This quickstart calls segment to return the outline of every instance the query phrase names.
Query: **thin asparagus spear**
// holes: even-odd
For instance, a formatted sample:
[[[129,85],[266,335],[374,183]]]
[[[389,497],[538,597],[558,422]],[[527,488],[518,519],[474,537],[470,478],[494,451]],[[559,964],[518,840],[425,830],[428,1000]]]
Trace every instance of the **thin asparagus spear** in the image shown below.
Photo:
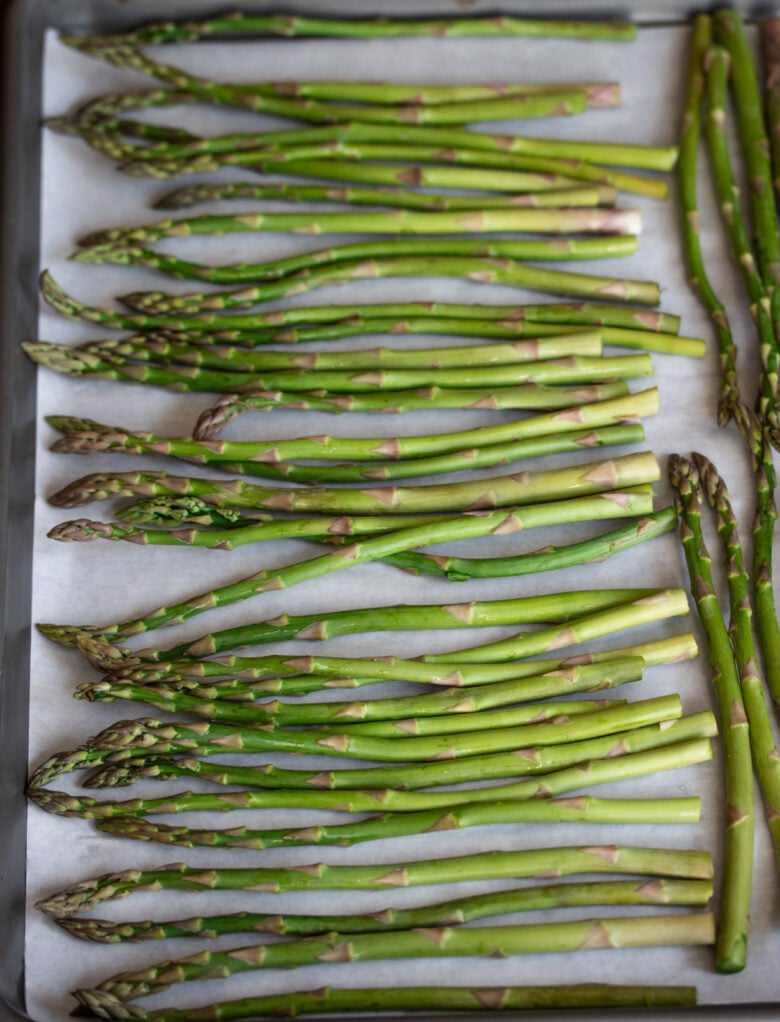
[[[611,258],[636,252],[638,241],[635,235],[604,235],[575,238],[485,239],[461,238],[385,237],[370,241],[354,242],[306,252],[258,264],[242,263],[217,266],[192,262],[175,255],[132,244],[82,247],[71,254],[70,259],[77,262],[146,266],[172,276],[226,284],[246,284],[286,277],[296,271],[327,263],[355,261],[383,256],[469,256],[489,258],[510,258],[524,261],[563,262]],[[378,314],[404,316],[440,310],[442,315],[451,310],[461,316],[475,317],[483,309],[486,319],[492,315],[502,318],[525,307],[465,306],[456,304],[419,302],[359,307],[367,316],[377,309]],[[278,312],[271,323],[296,322],[338,318],[339,306],[330,306],[312,310],[292,308]],[[570,306],[546,308],[530,305],[527,316],[542,318],[550,314],[573,312],[586,313],[591,306]],[[596,316],[605,317],[615,310],[609,306],[596,306]],[[354,314],[357,308],[341,306],[342,315]],[[663,324],[677,325],[676,318],[668,315]],[[641,322],[633,322],[625,325],[638,326]]]
[[[82,345],[83,350],[100,355],[106,353],[113,357],[161,362],[172,361],[245,371],[276,371],[300,368],[330,370],[386,368],[450,368],[529,361],[533,362],[573,355],[598,356],[603,352],[602,333],[595,330],[516,339],[506,343],[412,349],[383,347],[370,349],[302,351],[250,350],[216,343],[191,343],[189,339],[166,334],[139,335],[135,338],[111,339]]]
[[[567,38],[585,40],[629,41],[636,37],[636,27],[628,21],[577,21],[521,19],[512,17],[402,20],[398,19],[321,19],[295,15],[258,15],[234,12],[219,17],[198,21],[152,23],[124,34],[96,36],[65,35],[60,38],[68,45],[89,51],[93,46],[119,45],[132,46],[199,40],[205,37],[255,37],[260,36],[358,38],[394,38],[407,36],[441,38],[518,36]]]
[[[264,890],[275,893],[285,890],[334,890],[367,889],[386,890],[430,884],[442,884],[475,878],[479,880],[549,876],[552,864],[558,877],[587,873],[635,874],[670,878],[711,880],[712,862],[709,852],[697,850],[605,845],[593,847],[569,846],[508,851],[492,851],[456,857],[439,857],[434,861],[416,861],[387,864],[338,866],[315,863],[310,869],[296,868],[205,869],[178,863],[151,870],[134,869],[104,874],[75,884],[38,902],[38,909],[53,917],[66,917],[95,908],[101,904],[127,896],[153,882],[158,890]]]
[[[135,292],[121,296],[121,301],[130,308],[149,315],[153,326],[166,326],[156,321],[179,311],[190,317],[207,313],[212,309],[244,308],[276,298],[305,293],[327,284],[336,285],[358,279],[415,276],[438,276],[459,278],[477,283],[493,283],[524,288],[542,293],[584,298],[605,297],[616,301],[651,306],[659,304],[659,288],[654,282],[601,276],[520,264],[511,259],[452,256],[384,257],[302,269],[281,280],[242,287],[238,292],[226,291],[203,295],[197,293],[180,296],[164,292]],[[218,328],[234,329],[242,324],[233,324],[211,313],[207,319]],[[251,317],[242,322],[251,324]]]
[[[610,206],[617,204],[617,190],[607,185],[586,186],[518,192],[505,196],[481,193],[472,196],[443,193],[417,192],[394,186],[364,187],[336,187],[332,185],[309,185],[287,182],[242,183],[230,182],[218,185],[203,185],[188,189],[179,189],[157,200],[153,207],[157,209],[185,209],[202,202],[236,199],[256,199],[292,202],[318,202],[381,207],[413,208],[431,211],[537,206],[560,207],[583,205]]]
[[[712,26],[711,18],[706,15],[699,15],[694,18],[688,66],[688,75],[679,159],[679,182],[682,218],[681,225],[690,286],[698,296],[708,313],[718,342],[721,378],[721,388],[718,405],[718,421],[722,427],[735,417],[739,424],[741,406],[736,368],[736,348],[724,306],[711,286],[705,267],[701,248],[697,185],[697,168],[701,129],[701,111],[704,95],[704,58],[711,44]]]
[[[335,809],[341,812],[412,812],[464,804],[464,791],[403,791],[392,789],[351,792],[250,790],[235,792],[199,793],[181,792],[158,799],[133,799],[122,802],[100,801],[90,797],[34,787],[28,790],[29,799],[42,810],[63,816],[99,820],[129,815],[139,816],[197,811],[225,812],[268,807],[287,808],[291,807]],[[468,789],[468,803],[513,800],[538,800],[579,790],[585,787],[698,764],[710,760],[713,754],[709,738],[684,741],[666,747],[662,743],[642,752],[631,752],[612,758],[595,760],[544,775],[543,780],[531,779],[493,786]]]
[[[696,823],[700,817],[699,799],[693,798],[618,800],[579,796],[565,799],[480,804],[451,807],[444,815],[436,810],[418,814],[385,814],[354,823],[302,827],[297,830],[253,830],[246,826],[222,830],[199,829],[161,824],[131,817],[121,817],[98,822],[98,829],[113,836],[182,847],[224,847],[255,850],[317,844],[351,845],[359,842],[440,830],[456,830],[471,826],[542,822],[657,823]],[[128,939],[123,935],[131,931],[133,940],[146,939],[147,930],[138,935],[134,924],[118,924],[111,930],[111,924],[93,920],[73,920],[73,928],[65,920],[65,929],[79,937],[85,931],[92,940]],[[705,904],[708,885],[701,881],[688,881],[687,885],[695,885],[688,903]],[[151,932],[159,937],[175,935],[175,924],[150,924]],[[256,931],[264,927],[256,915],[257,926],[245,925],[242,918],[234,932]],[[630,903],[659,903],[651,890],[643,900]],[[465,915],[469,898],[457,903]],[[635,885],[626,888],[640,898]],[[210,928],[212,919],[202,925]],[[113,937],[121,931],[122,937]]]
[[[726,781],[725,857],[716,949],[716,968],[721,972],[738,972],[746,966],[753,865],[754,823],[753,800],[753,779],[748,725],[733,651],[715,592],[710,567],[710,558],[703,541],[698,493],[698,474],[692,464],[678,455],[669,461],[670,478],[677,492],[677,503],[681,524],[681,536],[697,607],[706,632],[713,675],[712,680],[723,733]]]
[[[194,194],[176,196],[171,202],[167,196],[154,202],[154,210],[181,210],[200,201],[234,198],[263,199],[285,202],[334,202],[350,205],[390,206],[404,210],[445,211],[464,210],[499,210],[508,206],[552,208],[595,205],[610,206],[617,204],[617,189],[609,185],[583,183],[580,187],[552,188],[542,191],[514,191],[507,195],[482,192],[474,195],[457,195],[448,193],[416,192],[391,185],[372,187],[353,187],[338,188],[331,185],[308,185],[286,182],[239,185],[235,183],[214,190],[214,194],[197,198]]]
[[[707,945],[714,941],[714,921],[710,913],[680,915],[592,918],[575,922],[550,922],[521,925],[468,928],[446,927],[423,928],[384,935],[380,933],[347,935],[334,933],[302,940],[268,945],[261,944],[228,951],[204,951],[193,957],[161,962],[137,972],[118,973],[92,990],[76,990],[73,996],[87,1008],[103,1007],[106,996],[123,1003],[166,989],[174,983],[217,975],[226,977],[259,968],[292,967],[320,962],[375,960],[415,957],[466,956],[508,956],[522,954],[637,947]]]
[[[123,243],[149,244],[172,237],[220,234],[290,231],[298,233],[327,233],[450,234],[508,232],[565,234],[572,233],[619,234],[636,235],[641,233],[641,213],[635,209],[522,210],[464,211],[460,213],[412,211],[372,212],[264,214],[260,213],[209,215],[160,221],[153,224],[105,229],[83,237],[80,243],[87,246]]]
[[[721,539],[726,563],[730,602],[729,632],[736,659],[742,696],[748,721],[748,730],[756,775],[764,800],[767,821],[777,857],[780,863],[780,768],[769,710],[764,692],[764,679],[753,636],[749,578],[745,567],[737,523],[726,485],[713,463],[697,453],[694,458],[704,492],[718,516],[718,529]]]
[[[218,916],[201,916],[190,919],[158,921],[137,920],[120,923],[103,920],[68,918],[55,921],[69,933],[81,939],[97,943],[122,943],[190,936],[210,938],[227,933],[271,933],[300,936],[326,932],[372,932],[409,929],[418,926],[464,923],[493,916],[544,908],[581,906],[600,904],[632,904],[705,906],[711,895],[712,885],[706,880],[658,880],[649,883],[611,880],[543,884],[438,902],[410,909],[389,907],[382,911],[365,915],[272,915],[247,911]],[[628,812],[628,801],[589,798],[520,803],[511,809],[532,819],[560,813],[575,820],[580,812],[609,813],[612,807],[619,814],[624,801]],[[136,820],[117,820],[99,825],[102,831],[143,840],[155,840],[173,829]],[[644,801],[649,814],[654,811],[654,803],[696,802],[692,799]],[[457,818],[488,806],[457,809]]]

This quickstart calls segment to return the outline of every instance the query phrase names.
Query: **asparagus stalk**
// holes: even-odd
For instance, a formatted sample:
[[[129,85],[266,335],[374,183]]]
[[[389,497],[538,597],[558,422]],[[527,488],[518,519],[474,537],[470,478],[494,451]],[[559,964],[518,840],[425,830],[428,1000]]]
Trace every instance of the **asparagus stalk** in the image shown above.
[[[710,567],[710,558],[702,537],[698,474],[692,464],[678,455],[669,461],[670,478],[677,491],[678,512],[681,522],[681,536],[697,607],[706,633],[713,676],[712,681],[723,733],[726,781],[725,857],[716,949],[716,968],[721,972],[738,972],[746,966],[753,865],[754,818],[753,807],[753,779],[748,726],[732,647],[715,592]]]
[[[183,209],[203,201],[211,201],[240,198],[303,203],[319,202],[329,204],[416,209],[427,211],[447,211],[513,207],[552,208],[584,206],[615,206],[617,201],[617,190],[608,185],[583,183],[569,188],[517,191],[508,195],[479,193],[474,195],[425,192],[416,192],[394,185],[333,187],[333,185],[303,184],[289,182],[246,184],[242,186],[237,183],[215,186],[212,194],[200,192],[187,195],[169,195],[153,204],[158,209]],[[526,185],[536,184],[532,177]]]
[[[691,849],[672,849],[618,845],[590,847],[569,846],[508,851],[492,851],[456,857],[440,857],[435,861],[415,861],[376,865],[339,865],[315,864],[309,869],[261,868],[235,869],[193,867],[179,863],[152,870],[133,869],[106,874],[79,882],[38,902],[37,907],[47,915],[60,918],[91,910],[110,901],[127,896],[153,882],[158,890],[265,890],[274,894],[286,890],[387,890],[431,884],[443,884],[471,879],[495,879],[549,876],[554,863],[554,874],[563,877],[581,873],[608,874],[636,874],[656,877],[708,880],[712,878],[712,862],[708,852]]]
[[[519,504],[518,481],[511,476],[501,476],[477,483],[440,484],[429,486],[375,488],[371,490],[331,490],[323,488],[302,491],[258,486],[238,480],[229,481],[171,476],[164,473],[125,473],[110,475],[96,473],[67,487],[49,500],[57,506],[72,506],[92,500],[123,496],[194,495],[215,506],[249,507],[271,511],[351,514],[415,513],[453,511],[478,511],[492,507]],[[656,481],[659,474],[657,461],[648,451],[603,462],[597,462],[574,469],[559,469],[552,473],[528,473],[525,485],[536,490],[528,504],[545,501],[544,488],[557,499],[607,492],[625,486],[638,486]]]
[[[73,936],[95,943],[119,943],[166,939],[184,936],[199,936],[210,938],[227,933],[270,933],[301,936],[335,931],[356,933],[403,930],[419,926],[452,925],[515,912],[547,908],[592,906],[596,904],[669,905],[705,906],[711,895],[711,884],[706,880],[658,880],[647,882],[609,880],[542,884],[429,904],[410,909],[392,907],[365,915],[274,915],[247,911],[225,915],[166,921],[130,921],[122,923],[70,917],[55,921]],[[114,820],[100,826],[108,832],[148,840],[164,834],[167,829],[136,820]],[[557,812],[578,814],[572,798],[555,802],[521,803],[515,808],[539,819]],[[583,798],[581,810],[587,806],[596,814],[609,811],[610,800]],[[656,800],[666,802],[696,800]]]
[[[173,237],[221,234],[290,231],[301,233],[463,234],[472,232],[489,233],[581,233],[638,235],[641,231],[641,214],[635,209],[519,210],[464,211],[459,213],[400,210],[392,212],[368,212],[264,214],[260,213],[210,215],[159,221],[153,224],[110,228],[83,237],[80,243],[87,246],[132,243],[149,244]]]
[[[713,916],[707,913],[680,915],[592,918],[574,922],[554,922],[466,929],[449,926],[400,931],[389,934],[331,934],[278,944],[249,946],[231,951],[204,951],[193,957],[158,963],[141,971],[120,973],[103,982],[94,990],[74,991],[76,999],[88,1008],[102,1006],[106,995],[122,1003],[166,989],[174,982],[183,982],[216,975],[225,977],[260,968],[291,967],[327,961],[357,961],[414,957],[467,956],[508,956],[522,954],[636,947],[707,945],[713,942]]]
[[[471,367],[480,365],[543,361],[573,355],[597,356],[603,353],[602,333],[596,329],[580,332],[513,340],[507,343],[412,349],[383,347],[374,349],[299,351],[249,350],[198,339],[195,343],[176,335],[156,334],[86,343],[83,347],[87,352],[146,361],[179,362],[245,371],[284,371],[302,368],[314,370],[342,370],[382,368],[402,369]]]
[[[492,283],[524,288],[537,292],[581,298],[604,298],[650,306],[659,304],[659,289],[655,283],[640,280],[624,279],[519,264],[510,258],[486,258],[451,255],[394,257],[390,256],[317,266],[302,269],[280,280],[242,287],[238,292],[227,291],[204,295],[196,293],[182,296],[158,291],[129,293],[121,296],[121,301],[130,308],[149,315],[152,324],[165,326],[164,317],[176,312],[198,316],[212,309],[242,308],[277,298],[300,294],[328,285],[337,285],[359,279],[417,276],[432,277],[451,277],[478,283]],[[234,329],[241,326],[211,314],[208,319],[220,328]],[[244,323],[252,323],[251,316]]]
[[[526,191],[513,193],[507,196],[486,194],[466,195],[443,193],[415,192],[402,187],[381,185],[377,187],[310,185],[287,182],[260,183],[234,182],[177,189],[155,202],[155,209],[183,209],[205,202],[238,199],[256,199],[291,202],[318,202],[383,207],[412,208],[431,211],[537,206],[561,207],[582,205],[611,206],[617,203],[617,190],[608,185],[589,185],[585,183],[577,187],[536,190],[536,178],[529,178]]]
[[[753,636],[750,585],[744,561],[737,523],[726,485],[713,463],[699,454],[694,459],[704,492],[718,516],[718,529],[726,562],[730,604],[729,634],[736,659],[742,696],[748,721],[748,730],[757,780],[763,797],[768,825],[777,857],[780,862],[780,768],[769,710],[764,692],[764,679]]]
[[[293,847],[301,845],[350,845],[364,841],[442,830],[455,830],[473,826],[542,822],[657,823],[691,823],[700,819],[699,799],[681,798],[621,800],[579,796],[556,800],[548,799],[511,803],[507,802],[454,806],[444,814],[436,810],[423,813],[389,813],[353,823],[302,827],[297,830],[254,830],[246,826],[222,830],[199,829],[155,823],[131,817],[120,817],[97,822],[98,830],[118,837],[191,848],[204,846],[259,850],[274,847]],[[88,939],[106,940],[108,935],[98,920],[73,920],[74,928],[64,927],[80,937],[82,928],[88,932]],[[697,886],[690,896],[704,898],[705,881],[682,882]],[[123,935],[132,929],[132,939],[146,939],[146,931],[137,938],[135,927],[116,927]],[[153,933],[169,936],[167,924],[154,924]],[[262,927],[240,924],[239,933]],[[655,897],[651,892],[645,899],[634,903],[646,904]],[[356,925],[346,922],[333,925],[343,929]],[[463,911],[469,899],[462,899],[457,905]],[[96,938],[91,935],[96,929],[100,935]],[[404,926],[418,924],[405,921]],[[636,892],[636,885],[627,888]]]
[[[400,19],[323,19],[300,16],[247,14],[243,12],[234,12],[220,17],[198,21],[150,23],[122,35],[86,36],[69,35],[61,37],[66,44],[88,52],[94,46],[118,45],[130,47],[184,41],[191,42],[207,37],[255,37],[259,36],[298,37],[364,38],[371,39],[406,37],[458,38],[463,37],[549,37],[585,40],[627,41],[635,38],[637,28],[630,22],[616,20],[612,21],[524,19],[509,17],[404,20]]]
[[[680,193],[682,234],[690,284],[709,314],[718,344],[721,376],[721,388],[718,405],[718,421],[722,427],[733,419],[741,421],[741,405],[736,367],[736,349],[725,308],[712,287],[705,266],[701,247],[697,181],[698,156],[701,133],[701,111],[704,95],[704,60],[711,43],[712,31],[711,18],[705,14],[694,17],[688,65],[688,73],[680,149],[678,178]]]
[[[247,998],[212,1005],[210,1009],[220,1018],[231,1019],[253,1018],[259,1015],[280,1016],[384,1010],[397,1011],[474,1011],[531,1010],[545,1008],[635,1008],[688,1006],[696,1003],[695,987],[632,987],[601,984],[581,984],[571,986],[478,988],[456,987],[427,987],[338,989],[329,987]],[[195,1022],[202,1009],[157,1009],[153,1016],[161,1022]],[[111,1009],[117,1018],[129,1017],[124,1005],[111,1003]],[[143,1019],[152,1017],[134,1004],[132,1017]]]
[[[464,791],[451,792],[405,791],[390,789],[355,792],[249,790],[236,792],[199,793],[181,792],[158,799],[133,799],[125,801],[99,801],[90,797],[33,787],[27,792],[32,802],[45,811],[68,817],[100,820],[128,815],[139,816],[197,811],[225,812],[259,808],[312,808],[334,809],[341,812],[412,812],[463,804]],[[693,739],[664,747],[663,732],[659,730],[660,743],[643,752],[629,752],[612,758],[595,760],[546,774],[540,780],[530,779],[500,785],[468,789],[468,802],[545,799],[592,786],[706,762],[713,757],[709,739]]]

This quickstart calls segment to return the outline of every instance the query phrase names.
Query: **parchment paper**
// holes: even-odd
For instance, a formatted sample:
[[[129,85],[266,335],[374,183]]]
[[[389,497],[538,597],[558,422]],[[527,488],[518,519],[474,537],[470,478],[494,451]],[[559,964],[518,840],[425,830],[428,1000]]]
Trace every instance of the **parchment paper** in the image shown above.
[[[611,79],[622,82],[623,107],[553,122],[495,125],[528,134],[666,144],[677,141],[688,32],[682,27],[643,28],[633,44],[585,44],[523,40],[239,43],[170,48],[165,57],[226,80],[329,78],[446,82],[450,81]],[[46,539],[47,529],[67,517],[112,518],[111,504],[93,505],[71,515],[47,505],[46,496],[76,476],[101,469],[127,470],[144,465],[192,475],[194,470],[151,458],[53,456],[47,449],[56,434],[42,421],[45,414],[70,413],[160,433],[186,434],[212,395],[177,396],[158,389],[67,379],[39,372],[40,427],[34,620],[85,623],[119,620],[267,566],[288,563],[315,549],[282,542],[232,553],[103,543],[65,545]],[[711,849],[719,865],[721,767],[719,752],[714,763],[596,790],[600,795],[702,795],[704,819],[698,826],[499,826],[336,848],[244,851],[170,849],[101,836],[87,821],[59,819],[32,808],[29,820],[29,885],[30,903],[79,879],[109,870],[183,860],[202,865],[267,865],[312,862],[393,862],[476,851],[609,842]],[[190,985],[176,1000],[186,1003],[325,985],[496,984],[610,982],[694,984],[704,1005],[780,1001],[777,876],[763,822],[759,816],[750,965],[741,976],[716,976],[711,949],[666,949],[517,957],[506,960],[428,960],[328,965]],[[638,256],[580,267],[586,271],[658,280],[663,288],[662,308],[683,316],[682,333],[708,338],[709,351],[702,361],[655,355],[654,362],[663,411],[647,423],[647,444],[665,466],[668,452],[702,450],[718,464],[741,511],[745,537],[749,534],[750,470],[735,431],[716,429],[717,355],[706,320],[685,283],[674,193],[667,203],[624,196],[620,204],[643,209],[644,229]],[[687,580],[676,537],[667,536],[602,564],[526,578],[447,584],[372,564],[220,611],[151,638],[166,643],[232,622],[325,608],[422,601],[484,599],[605,586],[679,586]],[[170,185],[127,178],[80,141],[46,132],[44,146],[42,263],[66,289],[92,304],[112,304],[119,293],[151,288],[193,289],[146,271],[67,263],[79,236],[94,229],[158,219],[148,205]],[[73,1008],[68,990],[93,985],[114,972],[200,950],[198,939],[108,947],[79,944],[31,908],[28,921],[27,984],[30,1013],[42,1022],[61,1022]],[[75,702],[73,686],[95,675],[78,655],[36,637],[33,649],[31,763],[78,744],[114,720],[149,713],[146,707]],[[422,888],[386,893],[260,894],[140,894],[103,910],[116,918],[160,918],[254,906],[257,911],[331,911],[423,903],[433,892]],[[314,413],[247,414],[230,428],[231,437],[292,436],[329,431],[354,435],[433,432],[511,417],[506,413],[438,413],[340,418]],[[521,303],[548,299],[512,289],[451,281],[367,281],[298,298],[299,305],[435,298],[445,301]],[[58,115],[105,91],[149,84],[79,55],[51,37],[46,46],[46,115]],[[468,645],[510,632],[492,628],[478,633],[358,636],[329,641],[328,652],[413,653]],[[689,664],[655,669],[620,694],[636,699],[679,690],[687,713],[711,706],[707,664],[703,658]],[[261,236],[190,241],[181,250],[202,261],[232,261],[248,255],[255,260],[322,245],[322,239]],[[738,288],[726,272],[720,292],[735,308],[747,381],[757,361]],[[67,322],[42,307],[40,338],[76,342],[109,332]],[[226,110],[186,122],[218,133],[267,122]],[[503,541],[509,553],[575,534],[562,529]],[[642,640],[699,626],[694,616],[642,630]],[[720,234],[708,228],[705,249],[722,268],[727,261]],[[254,827],[311,816],[266,811],[251,816]],[[446,888],[448,897],[492,888],[485,882]],[[153,795],[194,785],[149,785]],[[669,502],[668,485],[661,480],[656,505]],[[233,203],[230,210],[268,208],[256,203]],[[563,464],[565,455],[530,466]],[[301,642],[276,648],[310,650]],[[236,936],[230,946],[252,942]],[[486,549],[475,543],[458,551]]]

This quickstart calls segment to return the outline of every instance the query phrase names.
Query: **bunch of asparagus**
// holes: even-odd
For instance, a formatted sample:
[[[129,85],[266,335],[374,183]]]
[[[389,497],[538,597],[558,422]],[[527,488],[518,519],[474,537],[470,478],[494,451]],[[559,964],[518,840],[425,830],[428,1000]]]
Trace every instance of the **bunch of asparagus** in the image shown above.
[[[238,849],[332,845],[518,823],[691,823],[701,815],[699,798],[597,798],[581,789],[708,762],[717,725],[709,711],[685,716],[679,697],[601,700],[596,694],[638,680],[646,669],[696,656],[691,634],[668,635],[668,622],[689,611],[681,589],[586,590],[487,602],[445,602],[275,617],[211,632],[164,648],[122,646],[131,637],[370,561],[453,580],[520,575],[601,559],[670,531],[676,509],[653,510],[652,489],[661,469],[649,452],[468,480],[435,481],[436,475],[514,463],[528,457],[643,441],[641,419],[657,410],[657,391],[629,392],[628,382],[651,375],[650,351],[701,356],[703,342],[679,336],[679,319],[657,311],[659,288],[654,283],[529,265],[622,256],[637,250],[638,212],[615,207],[618,191],[663,198],[667,181],[634,171],[668,172],[675,163],[675,148],[550,141],[472,131],[462,126],[500,117],[567,115],[619,99],[612,83],[445,87],[320,82],[235,85],[200,78],[147,57],[141,46],[227,32],[343,35],[541,33],[627,38],[630,27],[472,19],[450,22],[337,22],[237,15],[198,24],[149,26],[126,37],[65,40],[91,56],[156,77],[162,88],[100,98],[52,126],[80,136],[131,174],[158,177],[236,167],[276,178],[181,189],[159,202],[164,209],[231,199],[340,204],[339,211],[207,215],[106,230],[83,239],[76,261],[149,267],[169,275],[238,289],[182,295],[148,291],[121,296],[126,312],[85,305],[43,274],[43,297],[62,315],[133,334],[79,345],[27,344],[31,358],[69,375],[224,394],[184,439],[67,416],[52,417],[59,452],[159,454],[232,473],[309,486],[259,486],[243,478],[219,480],[145,472],[93,474],[65,486],[51,501],[67,508],[109,497],[140,497],[107,523],[81,519],[53,529],[53,538],[232,548],[273,538],[308,538],[330,546],[307,560],[267,569],[121,622],[39,626],[48,639],[79,650],[104,676],[77,687],[82,701],[135,701],[177,717],[119,722],[41,764],[30,777],[29,798],[47,812],[94,821],[104,834],[163,844]],[[56,922],[81,939],[114,942],[265,931],[305,938],[165,961],[76,992],[80,1008],[106,1018],[189,1019],[189,1009],[144,1009],[129,1002],[178,982],[309,963],[713,943],[713,917],[706,911],[497,926],[492,918],[530,909],[596,905],[707,907],[713,869],[707,853],[616,845],[528,849],[377,866],[129,870],[77,884],[39,904]],[[124,923],[78,918],[77,913],[137,890],[383,890],[471,879],[534,879],[522,888],[375,912],[316,917],[260,911]],[[208,1011],[234,1019],[275,1012],[621,1004],[690,1003],[691,989],[574,986],[565,988],[334,990],[216,1003]],[[217,432],[245,408],[307,410],[513,409],[529,414],[510,422],[426,435],[364,438],[321,436],[246,442],[215,439]],[[508,285],[575,301],[525,306],[418,303],[255,310],[254,306],[330,284],[379,277],[442,277]],[[463,629],[496,625],[513,627],[509,638],[416,656],[240,655],[263,643],[399,630]],[[266,262],[216,266],[191,262],[152,246],[169,238],[268,231],[370,233],[379,237]],[[209,138],[126,117],[135,110],[203,102],[294,118],[313,127]],[[619,523],[604,534],[509,557],[471,558],[425,553],[429,545],[544,526],[612,519]],[[311,811],[306,825],[203,827],[156,822],[155,815],[256,809]],[[337,350],[284,347],[360,335],[420,333],[472,338],[479,346]],[[84,771],[87,791],[196,777],[201,791],[107,800],[50,789],[58,777]],[[630,627],[663,625],[666,636],[604,649],[603,640]],[[555,874],[612,873],[603,882],[538,883]],[[336,769],[301,769],[297,756],[337,757]],[[350,701],[316,698],[333,689],[369,689]],[[321,179],[330,185],[278,181],[280,176]],[[392,693],[374,697],[370,685],[388,680]],[[603,346],[632,348],[637,354],[606,355]],[[338,823],[318,816],[320,810],[345,814]],[[395,479],[435,479],[400,487]],[[489,918],[476,930],[459,924]]]

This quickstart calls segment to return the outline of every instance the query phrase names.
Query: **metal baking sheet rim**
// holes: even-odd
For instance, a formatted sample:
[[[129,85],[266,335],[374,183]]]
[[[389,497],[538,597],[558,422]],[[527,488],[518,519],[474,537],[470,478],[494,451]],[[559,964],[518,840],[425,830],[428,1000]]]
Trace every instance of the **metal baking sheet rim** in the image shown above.
[[[24,914],[26,895],[25,862],[27,742],[29,654],[32,562],[32,509],[34,494],[36,416],[34,367],[20,350],[19,339],[35,334],[38,302],[37,290],[39,217],[40,111],[43,34],[47,28],[106,31],[160,18],[159,5],[143,0],[0,0],[2,39],[2,148],[0,152],[0,623],[0,929],[0,1022],[31,1019],[24,1009]],[[442,15],[467,12],[583,16],[582,0],[559,0],[552,6],[506,0],[500,3],[403,0],[403,15]],[[671,0],[656,0],[652,3],[622,3],[603,0],[587,12],[593,16],[629,16],[638,22],[676,22],[702,7]],[[353,3],[310,0],[306,3],[241,3],[242,8],[252,10],[312,10],[337,16],[399,13],[398,2]],[[669,1019],[743,1019],[755,1022],[777,1017],[778,1004],[758,1003],[694,1008],[664,1015]],[[167,0],[165,17],[205,16],[225,7],[188,0]],[[574,1012],[515,1013],[528,1020],[573,1018]],[[608,1013],[615,1022],[659,1014],[650,1010]],[[747,16],[766,14],[768,4],[736,3]],[[592,1018],[595,1012],[583,1011],[575,1015]]]

